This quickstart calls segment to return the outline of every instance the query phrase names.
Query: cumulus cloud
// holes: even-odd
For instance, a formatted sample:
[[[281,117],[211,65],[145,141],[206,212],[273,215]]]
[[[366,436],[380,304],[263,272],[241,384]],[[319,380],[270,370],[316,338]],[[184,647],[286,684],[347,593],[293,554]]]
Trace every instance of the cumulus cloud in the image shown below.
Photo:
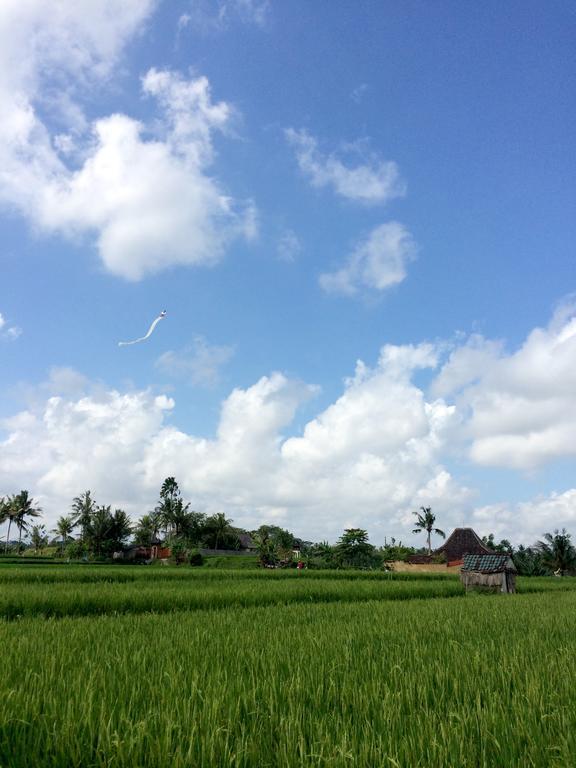
[[[233,356],[234,352],[233,347],[213,345],[201,336],[197,336],[190,345],[178,351],[168,351],[161,355],[156,362],[156,367],[168,375],[183,379],[191,384],[209,388],[214,386],[219,382],[221,369]]]
[[[147,137],[146,127],[125,114],[112,114],[88,124],[78,104],[77,94],[88,82],[105,80],[129,38],[135,34],[156,4],[131,0],[118,9],[116,3],[91,0],[78,6],[60,1],[47,17],[40,1],[24,4],[10,1],[0,26],[0,51],[0,93],[4,98],[0,125],[0,200],[17,208],[41,230],[75,237],[86,235],[94,239],[105,267],[112,273],[134,280],[174,265],[212,265],[220,259],[227,245],[235,238],[255,236],[256,214],[252,202],[236,203],[207,172],[213,159],[212,133],[225,130],[233,110],[224,102],[213,102],[208,81],[202,77],[186,79],[176,73],[151,69],[142,80],[143,95],[156,99],[161,136]],[[53,124],[56,111],[66,130],[52,134],[48,121],[40,116],[48,110]],[[55,89],[59,98],[42,98]]]
[[[543,537],[544,533],[565,527],[574,534],[576,527],[576,489],[572,488],[562,493],[556,492],[530,500],[513,504],[503,503],[484,506],[474,510],[472,517],[473,524],[482,530],[494,532],[496,539],[506,538],[516,544],[532,545]]]
[[[574,454],[575,413],[573,402],[575,361],[576,317],[565,307],[546,328],[533,330],[517,351],[506,353],[503,344],[475,338],[458,342],[447,357],[445,343],[383,346],[374,367],[360,361],[338,397],[295,431],[297,411],[319,392],[316,387],[277,372],[261,378],[249,387],[234,389],[223,402],[214,437],[187,432],[174,423],[172,399],[149,391],[123,392],[89,381],[71,369],[54,369],[46,383],[27,396],[28,406],[0,423],[0,496],[27,487],[41,502],[52,522],[79,492],[90,487],[99,498],[138,515],[152,508],[163,478],[174,474],[194,507],[205,512],[224,511],[240,525],[249,528],[274,521],[307,538],[335,540],[346,526],[366,527],[376,543],[389,536],[411,540],[411,510],[431,505],[445,529],[469,523],[479,531],[529,543],[553,527],[572,527],[576,516],[576,490],[570,489],[532,500],[480,506],[475,492],[450,472],[449,459],[469,455],[476,463],[521,470]],[[175,355],[163,361],[175,374],[189,376],[195,371],[194,346],[188,357]],[[429,390],[414,383],[419,371],[439,372]],[[203,376],[216,375],[209,359]],[[504,449],[512,438],[514,442],[512,454]]]
[[[30,488],[53,520],[79,491],[90,487],[99,498],[139,515],[151,508],[163,478],[174,474],[195,507],[207,511],[224,510],[240,525],[250,527],[274,520],[307,537],[335,539],[346,525],[368,526],[375,538],[401,533],[409,522],[410,510],[424,500],[447,512],[451,503],[468,498],[468,491],[457,484],[440,461],[445,432],[454,417],[454,409],[440,400],[429,402],[411,380],[414,370],[436,364],[435,350],[426,344],[418,347],[384,347],[374,369],[359,363],[339,399],[309,422],[299,435],[289,435],[298,408],[317,393],[317,388],[275,372],[245,389],[237,388],[224,400],[215,437],[211,439],[185,432],[170,422],[173,400],[147,391],[126,393],[93,387],[68,370],[55,372],[42,397],[0,425],[6,434],[0,445],[0,494],[11,492],[15,486]],[[59,381],[67,386],[67,395],[52,394]]]
[[[173,401],[163,396],[154,396],[148,392],[122,393],[112,390],[69,397],[54,395],[2,422],[0,426],[8,435],[0,444],[0,495],[25,487],[33,489],[34,495],[40,497],[51,522],[68,507],[73,497],[86,488],[99,489],[101,499],[136,512],[145,512],[139,505],[145,499],[145,489],[141,489],[139,464],[145,442],[161,428],[165,412],[173,408]]]
[[[361,163],[349,166],[336,154],[325,155],[320,152],[317,140],[304,130],[297,131],[291,128],[286,130],[286,139],[294,147],[299,168],[315,188],[331,187],[335,193],[346,199],[366,204],[383,204],[395,198],[403,196],[406,190],[405,184],[401,178],[397,164],[392,161],[384,161],[375,155],[367,155],[361,151]],[[359,150],[359,145],[354,149]]]
[[[406,228],[400,223],[393,221],[381,225],[372,230],[368,237],[359,243],[348,257],[343,267],[336,271],[322,274],[319,279],[320,285],[326,292],[351,296],[367,289],[381,292],[403,281],[407,273],[407,264],[415,258],[417,249],[414,240]]]
[[[576,306],[570,301],[558,310],[548,327],[534,329],[517,351],[507,354],[501,343],[488,341],[477,335],[455,349],[437,377],[432,390],[438,395],[455,397],[461,411],[466,417],[466,430],[470,443],[470,455],[473,461],[481,465],[531,469],[561,457],[576,455],[576,444],[573,438],[576,428],[576,403],[573,394],[576,390]]]

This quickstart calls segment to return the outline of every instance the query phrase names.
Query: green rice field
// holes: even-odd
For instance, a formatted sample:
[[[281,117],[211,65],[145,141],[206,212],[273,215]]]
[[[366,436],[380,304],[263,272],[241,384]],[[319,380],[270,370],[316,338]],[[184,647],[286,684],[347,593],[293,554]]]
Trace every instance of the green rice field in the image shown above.
[[[545,578],[519,580],[518,595],[465,595],[457,577],[341,572],[223,571],[212,569],[81,566],[0,566],[0,645],[4,667],[0,680],[0,767],[27,766],[193,766],[341,766],[421,768],[516,766],[576,766],[576,580]]]

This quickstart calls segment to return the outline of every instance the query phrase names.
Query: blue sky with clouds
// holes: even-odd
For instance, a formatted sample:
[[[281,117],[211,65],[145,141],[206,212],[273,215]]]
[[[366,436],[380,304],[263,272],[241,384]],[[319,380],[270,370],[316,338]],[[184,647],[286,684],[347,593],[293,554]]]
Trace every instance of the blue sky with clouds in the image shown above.
[[[196,510],[225,512],[245,528],[275,522],[306,538],[335,540],[346,526],[364,526],[377,544],[390,535],[411,540],[411,510],[431,505],[445,528],[463,524],[528,543],[555,526],[576,530],[576,424],[575,177],[573,144],[575,11],[570,3],[372,2],[225,0],[53,3],[6,0],[0,10],[0,228],[0,496],[26,488],[40,501],[50,526],[78,493],[90,487],[98,500],[126,508],[135,518],[153,507],[163,477],[174,474]],[[163,308],[168,314],[145,343],[118,348],[117,341],[140,337]]]

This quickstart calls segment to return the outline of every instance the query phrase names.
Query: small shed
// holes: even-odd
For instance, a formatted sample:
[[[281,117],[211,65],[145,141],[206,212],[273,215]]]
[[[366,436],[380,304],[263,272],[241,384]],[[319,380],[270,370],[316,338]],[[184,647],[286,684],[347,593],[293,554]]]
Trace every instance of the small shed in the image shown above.
[[[463,560],[463,565],[460,572],[460,578],[466,589],[477,587],[490,589],[504,593],[516,593],[516,569],[511,557],[506,553],[493,553],[491,554],[465,554]]]

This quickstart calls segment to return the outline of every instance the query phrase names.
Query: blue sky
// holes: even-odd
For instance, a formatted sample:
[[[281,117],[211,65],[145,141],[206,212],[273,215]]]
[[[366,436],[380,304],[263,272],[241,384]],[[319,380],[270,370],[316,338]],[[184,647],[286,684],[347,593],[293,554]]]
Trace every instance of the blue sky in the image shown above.
[[[370,2],[345,3],[253,0],[127,0],[119,4],[87,0],[79,11],[69,4],[8,0],[0,10],[0,95],[0,228],[0,496],[27,488],[43,507],[48,526],[68,510],[72,497],[90,487],[99,502],[125,507],[135,518],[153,507],[163,477],[174,474],[196,510],[223,511],[245,528],[275,522],[306,538],[335,540],[346,526],[364,526],[376,544],[388,536],[411,540],[411,510],[431,505],[444,529],[463,524],[528,543],[555,526],[576,530],[575,454],[576,314],[574,183],[574,9],[568,3]],[[118,340],[140,337],[163,308],[168,314],[145,343],[119,349]]]

